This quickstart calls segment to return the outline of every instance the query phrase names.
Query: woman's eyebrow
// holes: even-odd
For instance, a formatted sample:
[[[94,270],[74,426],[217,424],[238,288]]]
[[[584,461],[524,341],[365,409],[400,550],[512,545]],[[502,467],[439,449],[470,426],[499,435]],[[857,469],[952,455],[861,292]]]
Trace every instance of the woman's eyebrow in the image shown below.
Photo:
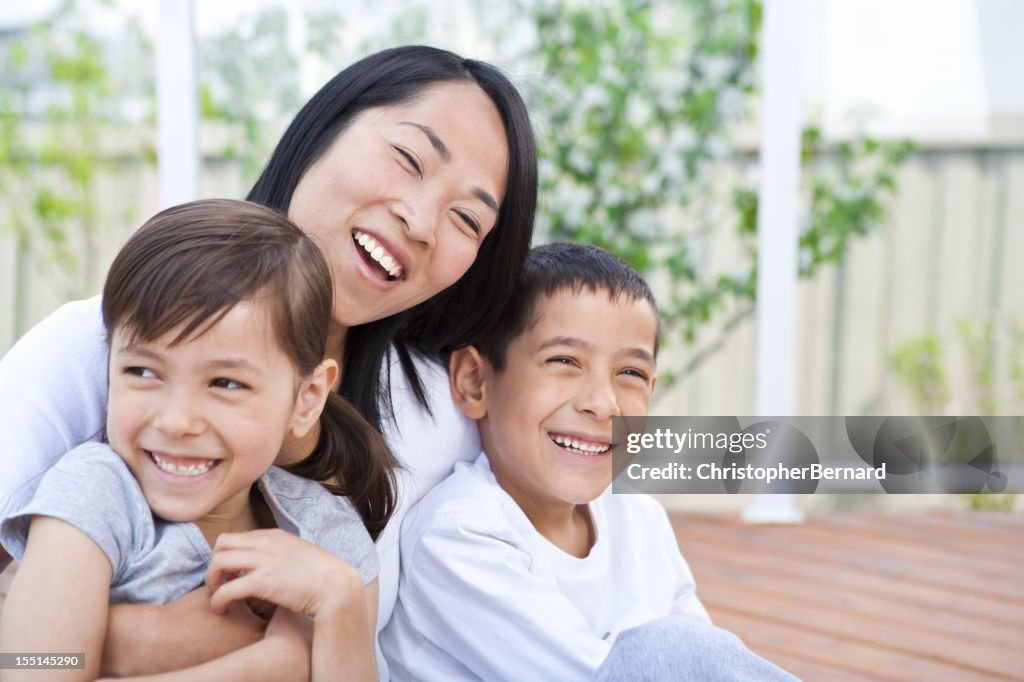
[[[409,121],[401,121],[400,124],[412,126],[423,132],[443,162],[448,163],[451,159],[451,153],[448,147],[432,128],[426,125]],[[497,202],[491,194],[479,187],[473,187],[472,194],[496,213],[500,210]]]
[[[448,163],[451,158],[451,152],[441,139],[431,127],[418,123],[406,121],[402,121],[401,124],[413,126],[422,131],[427,137],[431,144],[438,154],[444,163]]]

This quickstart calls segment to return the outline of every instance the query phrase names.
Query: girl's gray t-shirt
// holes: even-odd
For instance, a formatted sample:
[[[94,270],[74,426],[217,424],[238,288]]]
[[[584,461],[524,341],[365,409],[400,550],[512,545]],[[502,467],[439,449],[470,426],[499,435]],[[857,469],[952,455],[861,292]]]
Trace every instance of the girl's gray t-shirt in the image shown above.
[[[119,456],[105,443],[90,442],[71,450],[45,474],[29,504],[0,523],[0,544],[19,562],[24,553],[31,516],[40,515],[58,518],[80,529],[97,544],[110,560],[113,572],[110,588],[110,603],[166,604],[202,585],[212,551],[198,527],[192,522],[167,522],[153,515],[136,480]],[[355,509],[346,498],[333,495],[320,485],[273,466],[256,482],[279,527],[327,550],[358,568],[365,584],[377,577],[379,568],[374,544]]]

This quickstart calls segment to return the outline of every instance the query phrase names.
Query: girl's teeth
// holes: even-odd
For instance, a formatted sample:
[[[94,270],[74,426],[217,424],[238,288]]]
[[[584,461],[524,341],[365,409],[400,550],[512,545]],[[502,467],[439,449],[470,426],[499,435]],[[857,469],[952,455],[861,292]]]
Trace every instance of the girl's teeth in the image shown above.
[[[211,469],[215,462],[211,460],[202,464],[184,465],[179,465],[168,462],[162,459],[156,454],[152,454],[153,460],[161,470],[170,473],[183,476],[197,476],[207,472]]]

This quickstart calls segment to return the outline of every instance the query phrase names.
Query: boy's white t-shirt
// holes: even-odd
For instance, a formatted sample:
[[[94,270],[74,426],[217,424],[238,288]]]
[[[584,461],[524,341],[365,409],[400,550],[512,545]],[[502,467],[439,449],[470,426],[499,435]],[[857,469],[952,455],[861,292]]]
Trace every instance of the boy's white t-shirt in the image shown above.
[[[590,680],[621,631],[664,616],[680,613],[711,622],[696,594],[692,573],[682,557],[664,508],[645,495],[614,495],[610,488],[589,505],[597,540],[586,558],[577,558],[562,551],[537,532],[515,501],[498,484],[483,453],[474,463],[456,465],[455,472],[406,515],[402,531],[402,568],[398,604],[379,641],[394,680],[535,679]]]
[[[107,393],[107,353],[100,296],[66,304],[28,331],[0,361],[0,484],[0,517],[10,516],[30,500],[44,473],[64,454],[83,442],[100,440],[106,419]],[[475,423],[465,418],[451,400],[446,369],[421,357],[414,359],[430,403],[431,415],[418,403],[397,360],[392,353],[391,394],[396,420],[385,424],[385,438],[403,468],[398,474],[399,508],[376,543],[380,561],[378,632],[390,618],[397,594],[399,564],[398,537],[404,512],[421,496],[447,476],[456,462],[473,460],[481,447]],[[388,673],[379,656],[379,672],[384,679]]]

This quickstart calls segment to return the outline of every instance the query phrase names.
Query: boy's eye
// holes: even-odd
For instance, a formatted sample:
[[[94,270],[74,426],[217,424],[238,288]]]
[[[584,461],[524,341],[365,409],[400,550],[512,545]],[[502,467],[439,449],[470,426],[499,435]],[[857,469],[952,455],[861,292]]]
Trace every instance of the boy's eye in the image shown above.
[[[578,364],[573,358],[564,356],[559,356],[548,359],[547,362],[553,364],[558,364],[570,366],[578,366]]]
[[[629,368],[622,371],[621,373],[627,376],[636,377],[646,382],[648,377],[643,371],[633,368]]]
[[[145,367],[132,366],[124,368],[124,373],[130,375],[142,378],[155,378],[156,374],[154,371]]]
[[[248,389],[249,386],[241,382],[226,378],[216,378],[211,383],[212,387],[230,390],[241,390]]]

